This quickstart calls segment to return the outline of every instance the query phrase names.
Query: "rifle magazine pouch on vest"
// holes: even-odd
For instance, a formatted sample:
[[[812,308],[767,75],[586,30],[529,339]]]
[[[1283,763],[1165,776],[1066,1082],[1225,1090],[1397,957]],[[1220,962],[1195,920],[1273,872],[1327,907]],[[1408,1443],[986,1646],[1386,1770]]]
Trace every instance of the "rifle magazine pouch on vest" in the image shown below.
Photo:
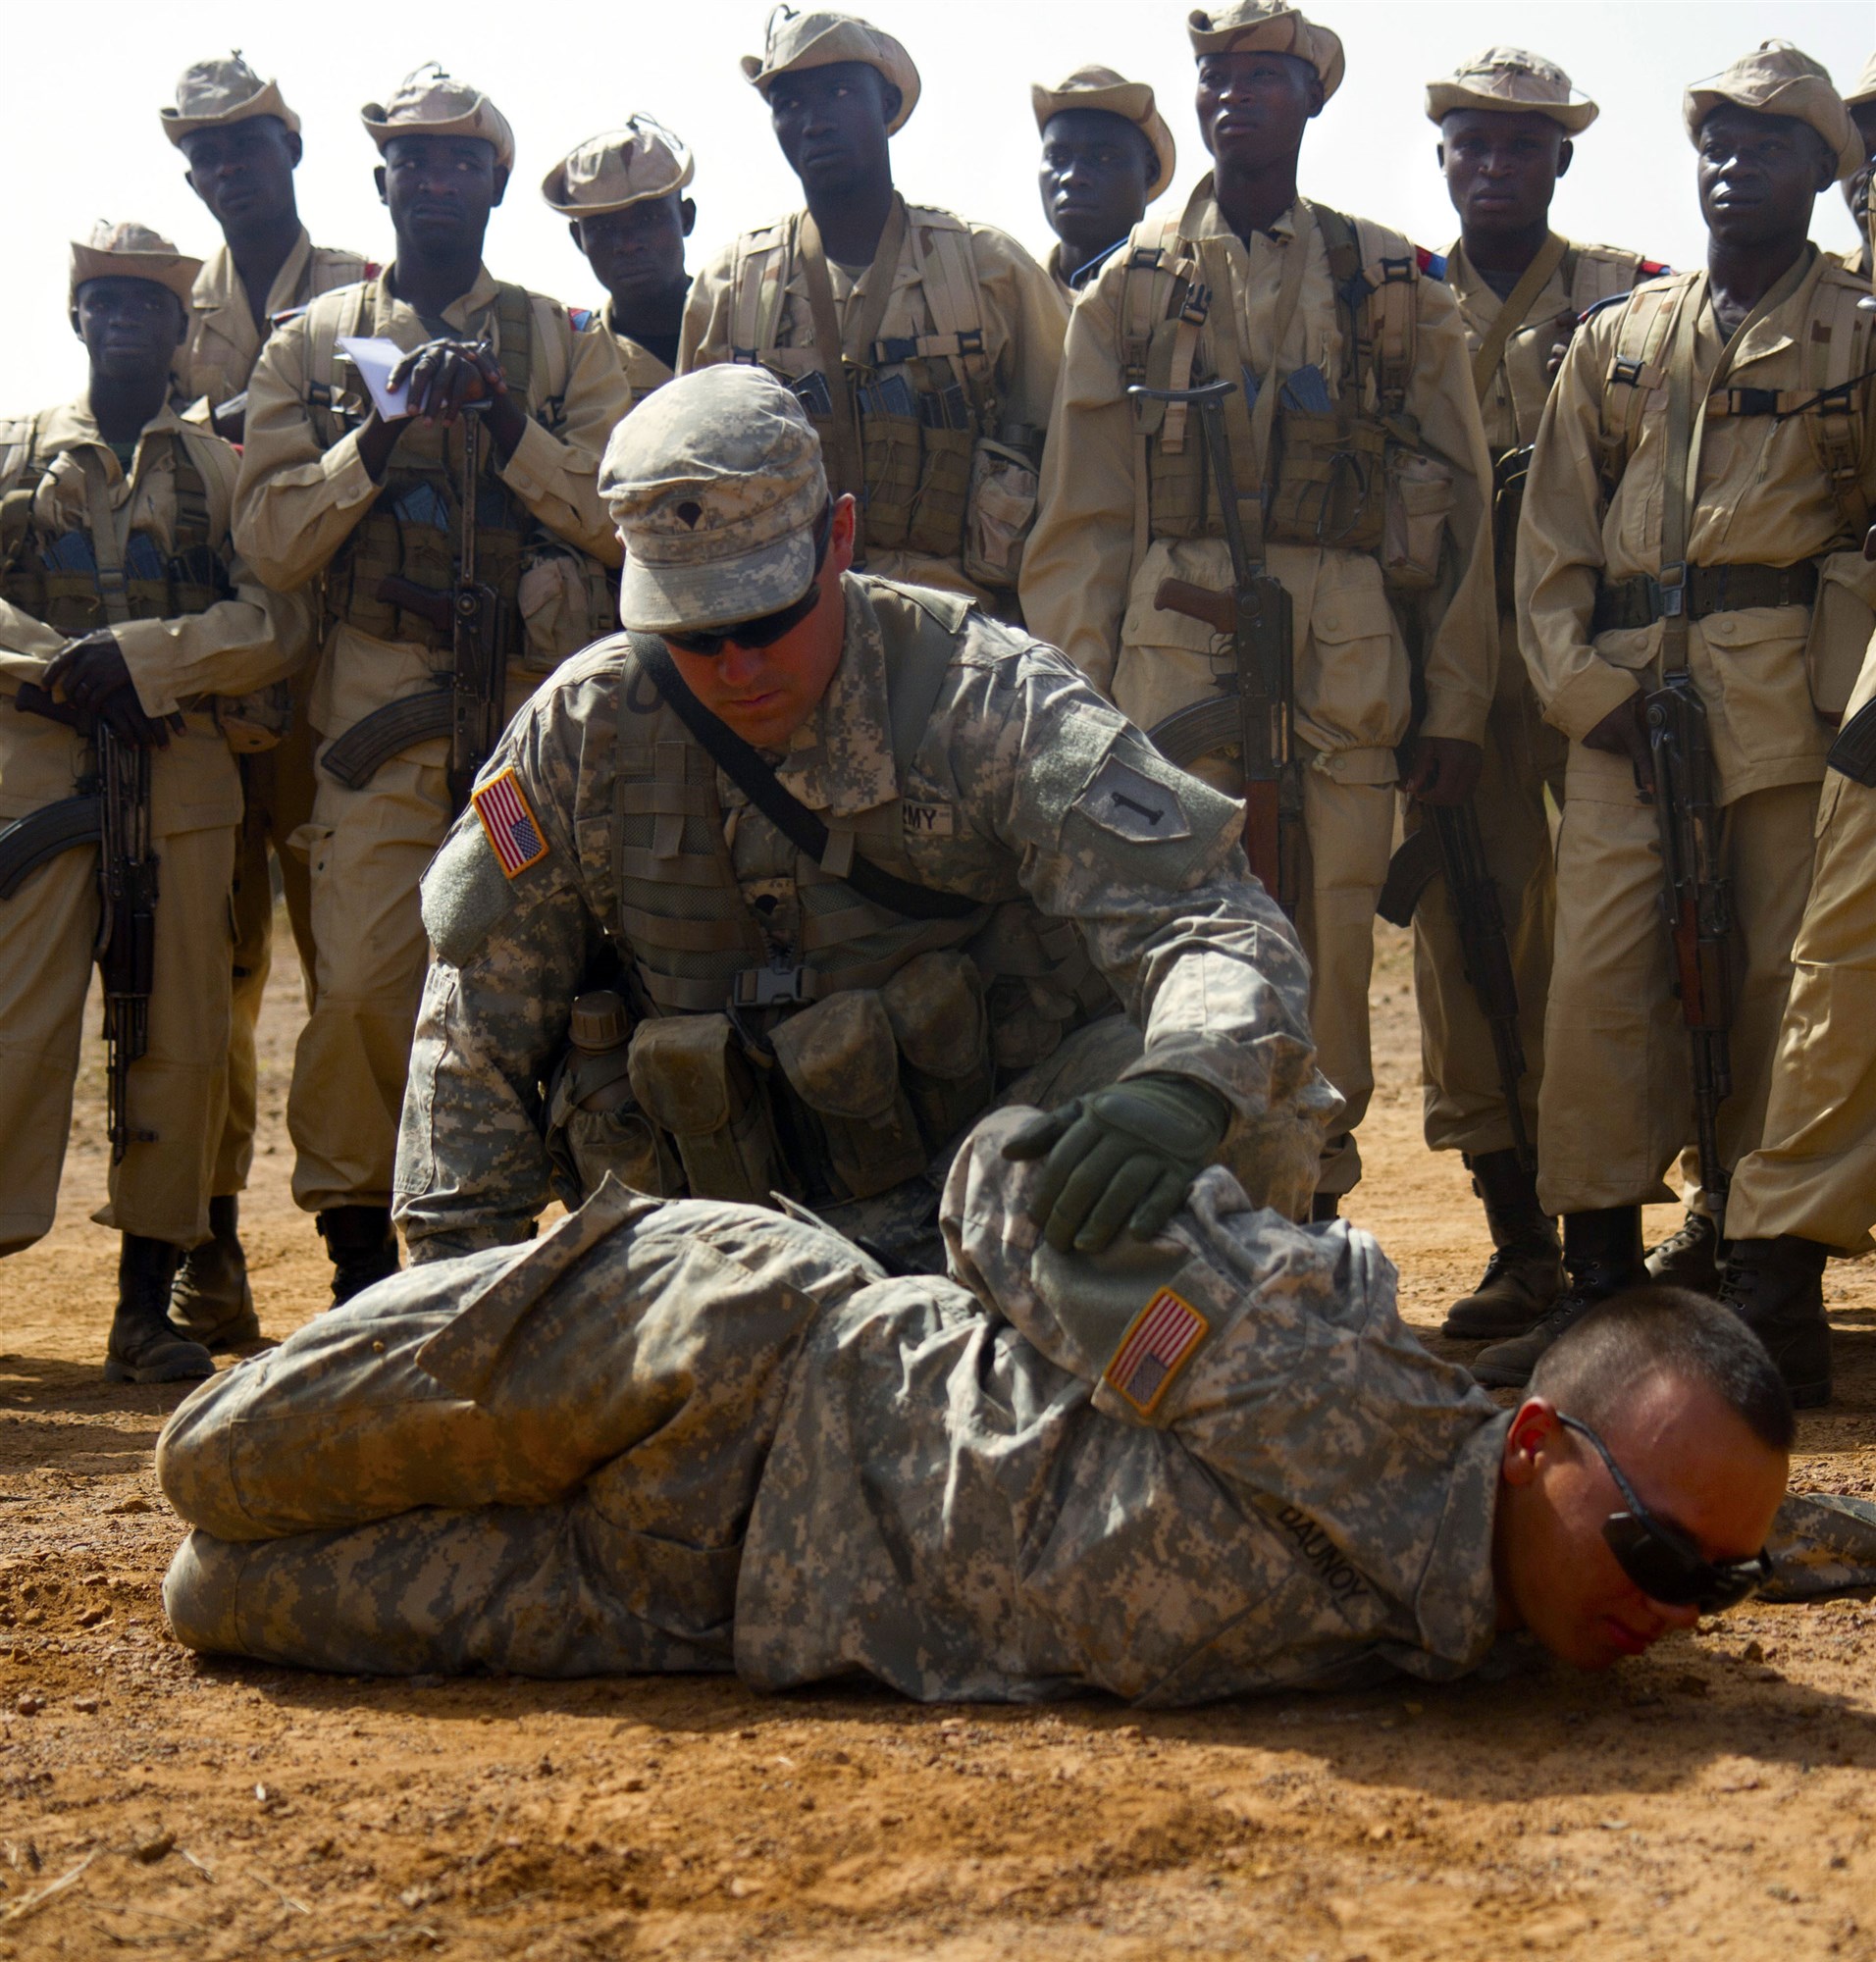
[[[1423,592],[1433,588],[1439,575],[1446,525],[1455,500],[1452,472],[1439,460],[1401,444],[1389,444],[1385,457],[1385,491],[1381,564],[1385,584],[1395,592]]]
[[[961,428],[920,426],[922,448],[917,495],[905,541],[910,549],[938,557],[959,556],[964,538],[966,508],[971,489],[973,440],[971,432]]]
[[[716,1012],[644,1021],[633,1034],[628,1074],[636,1102],[676,1143],[692,1196],[766,1206],[778,1181],[776,1145],[765,1098],[761,1096],[728,1016]]]
[[[1034,523],[1040,483],[1033,461],[1019,451],[987,438],[977,442],[972,459],[963,566],[966,577],[987,587],[1013,589],[1017,585],[1024,542]]]
[[[885,1007],[877,990],[856,989],[839,992],[783,1021],[771,1035],[777,1059],[796,1098],[811,1111],[824,1133],[829,1162],[851,1197],[861,1200],[882,1193],[924,1171],[929,1157],[899,1075],[899,1052]]]
[[[241,697],[212,698],[215,721],[231,750],[239,753],[259,753],[276,748],[291,730],[293,719],[291,691],[284,679]]]
[[[629,1068],[627,1050],[595,1057],[568,1046],[556,1066],[548,1090],[545,1142],[551,1164],[568,1189],[556,1193],[572,1209],[596,1193],[608,1171],[630,1188],[663,1198],[684,1192],[683,1168],[664,1137],[630,1095],[618,1096]]]
[[[962,952],[947,950],[919,955],[886,981],[879,993],[902,1058],[905,1084],[928,1155],[934,1156],[986,1108],[995,1092],[983,981],[973,960]]]
[[[916,415],[895,414],[882,409],[861,415],[862,464],[865,484],[864,534],[867,547],[880,550],[904,548],[908,543],[920,488],[921,427]]]
[[[1876,628],[1876,569],[1857,551],[1833,553],[1818,562],[1819,580],[1804,649],[1813,707],[1826,716],[1841,716],[1854,688]]]
[[[1265,529],[1268,541],[1362,552],[1373,552],[1382,544],[1386,437],[1379,425],[1367,418],[1346,418],[1283,408],[1276,417],[1277,465]]]

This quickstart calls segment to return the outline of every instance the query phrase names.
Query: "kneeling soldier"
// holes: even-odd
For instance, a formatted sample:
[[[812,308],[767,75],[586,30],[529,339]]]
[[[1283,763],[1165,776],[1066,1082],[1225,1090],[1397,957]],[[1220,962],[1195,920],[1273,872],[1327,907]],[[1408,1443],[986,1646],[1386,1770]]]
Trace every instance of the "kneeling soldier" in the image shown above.
[[[397,1212],[417,1261],[526,1239],[549,1195],[549,1127],[574,1201],[610,1168],[643,1189],[754,1202],[805,1200],[898,1265],[937,1266],[935,1160],[1002,1091],[1055,1110],[1022,1133],[1023,1153],[1049,1156],[1043,1206],[1056,1244],[1104,1245],[1124,1225],[1149,1233],[1221,1150],[1256,1199],[1287,1211],[1306,1206],[1331,1093],[1312,1065],[1303,961],[1289,926],[1247,873],[1237,805],[1168,763],[1057,654],[952,596],[851,574],[858,515],[851,497],[830,497],[816,435],[794,392],[756,368],[725,365],[677,380],[637,409],[613,437],[600,483],[626,545],[620,613],[633,629],[570,661],[515,720],[424,885],[425,919],[436,950],[418,1026],[399,1150]]]
[[[111,1084],[110,1202],[96,1219],[123,1232],[119,1296],[105,1369],[109,1381],[158,1382],[210,1374],[210,1353],[168,1320],[172,1281],[182,1251],[210,1238],[209,1197],[226,1106],[232,967],[230,891],[242,796],[232,748],[266,739],[239,718],[237,697],[286,676],[308,651],[308,628],[299,602],[264,593],[235,555],[229,531],[237,461],[227,442],[182,425],[168,405],[170,367],[187,332],[187,300],[200,265],[143,227],[102,227],[72,254],[71,313],[90,359],[89,390],[77,401],[0,427],[0,1256],[21,1250],[50,1230],[69,1128],[93,949],[104,971]]]

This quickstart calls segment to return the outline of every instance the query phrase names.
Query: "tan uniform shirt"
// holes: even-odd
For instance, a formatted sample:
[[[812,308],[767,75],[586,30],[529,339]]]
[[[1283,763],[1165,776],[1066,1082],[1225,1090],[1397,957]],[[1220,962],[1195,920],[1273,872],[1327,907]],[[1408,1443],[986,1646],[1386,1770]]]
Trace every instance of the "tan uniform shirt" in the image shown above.
[[[311,643],[311,618],[303,595],[264,591],[234,550],[229,534],[237,464],[234,450],[219,439],[190,430],[190,454],[204,482],[211,536],[219,541],[234,594],[194,615],[129,620],[113,628],[144,712],[155,718],[188,705],[186,734],[155,753],[152,780],[152,824],[159,834],[239,822],[242,801],[234,761],[216,724],[211,697],[247,694],[290,673],[305,657]],[[39,445],[58,451],[34,497],[33,520],[48,535],[89,530],[89,510],[81,457],[94,457],[103,473],[121,539],[142,531],[167,557],[174,545],[176,520],[175,448],[184,427],[168,407],[144,426],[128,477],[81,397],[39,418]],[[38,681],[68,637],[17,606],[0,598],[0,822],[71,795],[83,745],[67,726],[14,710],[12,697],[20,682]],[[0,490],[12,489],[26,465],[27,424],[0,422]]]
[[[992,227],[967,223],[968,247],[975,271],[985,357],[998,422],[1048,427],[1060,365],[1067,304],[1056,283],[1017,241]],[[695,278],[685,319],[679,360],[679,373],[733,359],[734,272],[739,255],[783,232],[781,224],[749,234],[717,255]],[[909,228],[878,335],[887,339],[933,334],[939,324],[924,286],[917,233],[921,218],[950,216],[909,204]],[[806,279],[798,255],[788,267],[775,327],[776,346],[766,358],[791,382],[817,365],[799,351],[814,347],[814,336]],[[874,550],[867,555],[867,571],[976,593],[954,563],[906,552]],[[843,334],[855,309],[865,301],[867,268],[857,273],[829,261],[830,284]]]
[[[1831,594],[1814,634],[1811,608],[1762,607],[1716,613],[1690,625],[1688,664],[1705,703],[1723,798],[1820,778],[1831,732],[1813,698],[1840,708],[1869,637],[1860,530],[1852,537],[1824,478],[1805,414],[1722,416],[1706,420],[1690,493],[1689,563],[1786,565],[1816,558]],[[1592,612],[1598,584],[1660,574],[1669,365],[1664,352],[1632,408],[1610,373],[1629,302],[1601,310],[1578,331],[1542,420],[1530,475],[1519,541],[1517,588],[1523,651],[1547,720],[1577,741],[1649,679],[1660,652],[1661,624],[1593,633]],[[1854,332],[1861,286],[1833,255],[1818,253],[1796,293],[1749,328],[1735,354],[1726,387],[1792,392],[1816,389],[1816,351]],[[1713,375],[1723,350],[1703,271],[1671,276],[1698,307],[1695,357],[1700,378]],[[1858,385],[1863,496],[1876,501],[1876,399],[1867,381]],[[1612,490],[1597,475],[1606,400],[1612,430],[1629,414],[1636,430],[1631,449],[1615,458]],[[1845,606],[1862,607],[1860,623],[1850,621]],[[1849,662],[1841,684],[1832,670]]]
[[[1223,540],[1155,541],[1135,556],[1136,503],[1144,503],[1147,452],[1123,390],[1119,314],[1129,252],[1118,252],[1079,297],[1070,317],[1056,417],[1044,462],[1038,524],[1025,551],[1020,590],[1025,621],[1040,639],[1062,647],[1132,719],[1146,726],[1214,689],[1211,629],[1152,604],[1159,582],[1170,573],[1221,591],[1230,583]],[[1424,277],[1417,284],[1416,362],[1405,401],[1426,444],[1446,460],[1455,481],[1449,531],[1458,564],[1457,588],[1431,634],[1425,656],[1428,735],[1481,741],[1493,687],[1495,621],[1489,544],[1489,467],[1473,388],[1466,343],[1453,298],[1437,282]],[[1348,759],[1347,781],[1393,781],[1393,748],[1406,735],[1410,704],[1404,645],[1383,593],[1379,562],[1368,554],[1281,543],[1270,545],[1267,562],[1294,601],[1298,648],[1294,697],[1299,733],[1314,749]],[[1235,236],[1210,196],[1195,199],[1194,237],[1221,239],[1228,262],[1241,359],[1255,373],[1315,365],[1333,391],[1341,375],[1343,336],[1321,230],[1312,224],[1299,240],[1293,210],[1247,245]],[[1284,258],[1298,248],[1308,254],[1296,307],[1281,351],[1272,347]],[[1414,248],[1395,234],[1357,220],[1362,261],[1412,254]],[[1152,218],[1134,231],[1130,247],[1159,245],[1164,222]],[[1138,662],[1122,662],[1123,647],[1147,650]]]
[[[600,310],[599,319],[617,346],[630,389],[633,405],[673,378],[676,372],[650,349],[619,329],[614,323],[613,303],[609,297]]]
[[[224,244],[206,261],[195,283],[191,303],[190,334],[175,369],[180,398],[184,405],[205,398],[212,408],[238,394],[246,386],[266,335],[254,322],[247,293],[230,249]],[[375,276],[377,269],[356,253],[314,246],[303,226],[298,239],[269,290],[263,311],[264,323],[324,293]]]
[[[324,451],[307,408],[312,326],[321,307],[341,308],[348,323],[353,305],[348,288],[284,325],[267,343],[251,378],[235,524],[239,547],[270,586],[291,591],[319,574],[370,509],[381,490],[360,457],[354,429]],[[560,303],[535,294],[532,371],[524,433],[498,475],[515,498],[555,534],[610,567],[621,563],[621,546],[596,488],[599,464],[610,431],[631,407],[627,383],[610,334],[575,334]],[[337,736],[376,708],[427,686],[437,657],[417,643],[385,643],[340,623],[332,629],[312,699],[311,720],[324,735]],[[373,284],[362,330],[412,350],[434,337],[418,314],[391,291],[392,267]],[[496,283],[484,269],[469,291],[443,311],[451,331],[500,349]],[[538,415],[555,397],[560,401],[557,433],[550,433]]]

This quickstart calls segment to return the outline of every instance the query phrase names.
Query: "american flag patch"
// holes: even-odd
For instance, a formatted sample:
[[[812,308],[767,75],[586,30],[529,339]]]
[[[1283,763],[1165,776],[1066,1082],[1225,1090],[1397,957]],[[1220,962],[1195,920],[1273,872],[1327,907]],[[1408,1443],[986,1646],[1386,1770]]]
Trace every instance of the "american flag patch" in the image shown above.
[[[511,879],[546,856],[549,850],[512,765],[472,793],[472,801],[492,847],[506,877]]]
[[[1171,1288],[1163,1288],[1152,1298],[1130,1324],[1104,1375],[1104,1380],[1144,1416],[1151,1413],[1176,1373],[1209,1331],[1209,1321]]]

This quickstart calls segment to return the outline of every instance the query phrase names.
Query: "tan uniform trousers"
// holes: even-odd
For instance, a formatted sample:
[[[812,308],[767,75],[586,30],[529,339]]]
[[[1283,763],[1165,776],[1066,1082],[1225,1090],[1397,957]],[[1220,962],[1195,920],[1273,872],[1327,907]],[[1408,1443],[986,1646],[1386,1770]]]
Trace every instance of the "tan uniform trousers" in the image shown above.
[[[1794,969],[1759,1144],[1738,1167],[1727,1209],[1728,1234],[1759,1240],[1792,1233],[1851,1254],[1867,1250],[1876,1213],[1876,793],[1832,771],[1826,777],[1818,817],[1818,842],[1812,887],[1794,950]]]
[[[1547,1212],[1566,1213],[1673,1199],[1662,1179],[1694,1132],[1689,1038],[1670,989],[1669,952],[1661,911],[1662,876],[1655,814],[1637,800],[1629,760],[1571,744],[1558,855],[1555,950],[1545,1032],[1545,1073],[1539,1105],[1539,1198]],[[1750,793],[1727,806],[1725,841],[1738,941],[1730,1055],[1733,1089],[1719,1110],[1719,1142],[1724,1162],[1734,1165],[1759,1142],[1780,1023],[1792,978],[1792,949],[1803,911],[1818,786],[1805,782]]]
[[[207,1200],[226,1110],[232,932],[229,900],[236,832],[231,824],[163,835],[155,841],[159,886],[147,1054],[130,1069],[127,1110],[131,1130],[154,1133],[152,1142],[133,1142],[109,1176],[109,1203],[92,1217],[102,1225],[186,1247],[209,1237]],[[53,1222],[72,1114],[99,909],[96,848],[69,851],[37,868],[0,907],[0,1256],[43,1238]]]
[[[341,1205],[390,1206],[396,1136],[412,1037],[429,955],[420,908],[419,881],[451,823],[444,740],[435,739],[388,761],[362,791],[350,791],[318,773],[312,819],[294,838],[308,864],[316,962],[313,1007],[298,1040],[287,1109],[288,1129],[296,1154],[292,1187],[296,1204],[311,1213]]]
[[[1549,987],[1555,904],[1554,854],[1544,794],[1547,785],[1561,808],[1567,742],[1544,722],[1520,658],[1514,623],[1500,619],[1500,685],[1486,726],[1482,776],[1474,799],[1487,869],[1498,893],[1518,999],[1521,1041],[1526,1064],[1519,1097],[1529,1139],[1537,1138],[1546,997]],[[1445,882],[1439,878],[1426,890],[1415,915],[1415,979],[1422,1037],[1424,1136],[1430,1149],[1479,1155],[1513,1148],[1490,1028],[1469,980]],[[1410,804],[1409,827],[1420,820]]]
[[[294,678],[294,725],[278,748],[239,758],[245,810],[237,843],[234,895],[234,969],[227,1116],[215,1162],[213,1190],[217,1196],[244,1191],[252,1164],[257,1115],[256,1027],[272,965],[274,896],[269,861],[270,849],[279,863],[285,899],[301,968],[302,984],[310,1006],[315,964],[308,865],[301,854],[287,846],[295,831],[312,818],[314,800],[313,757],[318,741],[306,722],[305,700],[311,668]]]

